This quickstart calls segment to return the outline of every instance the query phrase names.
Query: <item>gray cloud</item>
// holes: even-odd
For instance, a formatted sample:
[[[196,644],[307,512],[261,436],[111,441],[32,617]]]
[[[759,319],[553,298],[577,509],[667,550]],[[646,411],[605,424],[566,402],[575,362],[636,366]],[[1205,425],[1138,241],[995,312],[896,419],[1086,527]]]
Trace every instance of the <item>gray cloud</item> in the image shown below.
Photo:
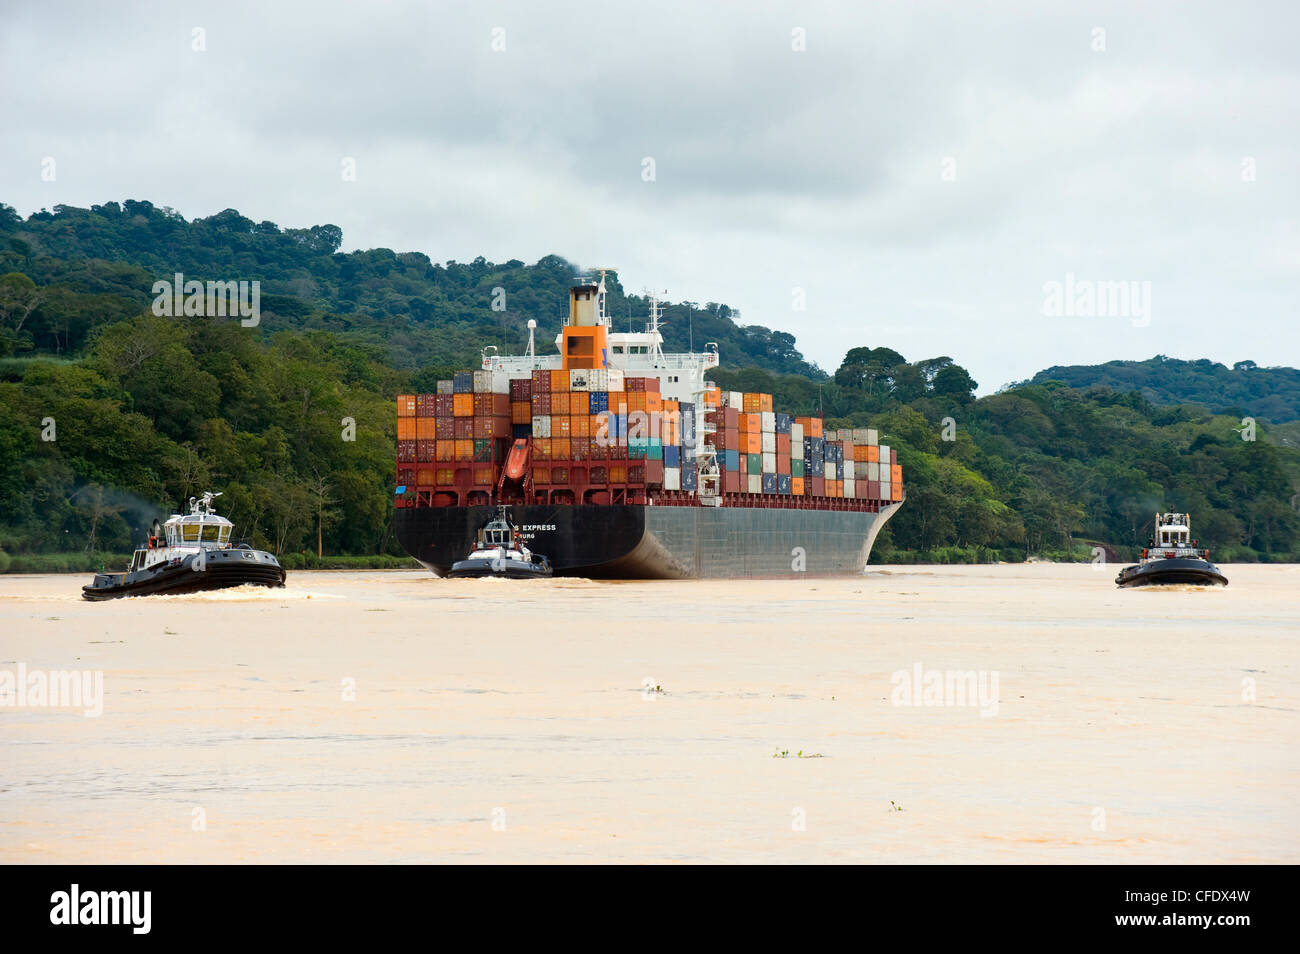
[[[830,368],[854,344],[889,344],[913,358],[944,352],[969,365],[986,390],[1049,365],[1155,354],[1298,364],[1296,181],[1300,73],[1290,43],[1298,16],[1286,2],[1239,6],[1175,3],[1069,5],[1059,12],[1044,4],[409,4],[405,3],[30,5],[8,14],[0,39],[1,197],[21,210],[135,197],[203,216],[227,207],[287,225],[340,224],[346,248],[382,246],[445,258],[534,259],[554,251],[582,261],[619,264],[626,286],[667,288],[671,297],[730,302],[747,321],[794,331],[806,353]],[[1153,319],[1145,328],[1120,319],[1053,319],[1042,316],[1042,285],[1071,272],[1083,279],[1152,281]],[[43,156],[58,160],[57,182],[39,180]],[[356,158],[358,181],[340,181],[342,157]],[[191,50],[192,28],[206,29],[206,53]],[[807,311],[791,310],[793,288],[807,289]],[[656,159],[657,181],[641,181],[644,156]],[[793,28],[806,30],[807,52],[791,51]],[[505,28],[505,52],[492,51],[493,27]],[[1242,181],[1243,158],[1255,160],[1257,181]],[[1093,28],[1105,29],[1106,51],[1092,50]],[[947,157],[955,161],[955,181],[940,177]]]

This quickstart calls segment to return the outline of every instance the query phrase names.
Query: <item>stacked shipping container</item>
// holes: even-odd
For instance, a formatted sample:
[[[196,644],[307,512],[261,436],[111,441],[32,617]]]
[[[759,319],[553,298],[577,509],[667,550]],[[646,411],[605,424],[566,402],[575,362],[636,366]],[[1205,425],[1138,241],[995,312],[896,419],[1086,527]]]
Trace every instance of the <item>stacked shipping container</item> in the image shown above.
[[[718,408],[705,414],[712,431],[704,439],[715,448],[724,492],[895,501],[902,500],[902,480],[894,449],[879,443],[876,429],[858,429],[824,432],[822,418],[796,417],[772,411],[772,395],[758,393],[722,392]]]
[[[697,490],[696,405],[662,398],[658,377],[628,377],[614,369],[535,370],[530,378],[509,379],[503,390],[490,371],[460,372],[437,385],[437,394],[398,396],[398,484],[409,488],[494,489],[513,438],[531,437],[531,483],[535,488],[644,487],[668,492]],[[874,428],[823,432],[823,419],[775,413],[771,394],[727,392],[712,388],[704,404],[705,443],[715,451],[723,493],[901,501],[902,481],[894,449],[880,444]]]

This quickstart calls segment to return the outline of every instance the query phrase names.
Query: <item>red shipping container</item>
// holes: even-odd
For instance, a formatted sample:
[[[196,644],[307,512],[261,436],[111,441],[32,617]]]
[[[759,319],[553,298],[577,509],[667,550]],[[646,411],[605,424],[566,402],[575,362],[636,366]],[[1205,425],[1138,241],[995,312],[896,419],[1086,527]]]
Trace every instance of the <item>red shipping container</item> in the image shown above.
[[[723,486],[724,493],[741,493],[741,475],[735,471],[724,471],[722,480]]]
[[[778,452],[777,457],[777,473],[787,475],[791,473],[791,459],[788,453],[783,454]]]
[[[805,483],[808,490],[808,495],[821,497],[826,495],[826,482],[824,478],[820,477],[813,477],[806,479]]]
[[[590,483],[597,485],[605,485],[608,481],[608,469],[603,466],[593,466],[590,470]]]
[[[523,378],[517,378],[510,381],[510,397],[511,401],[527,401],[531,398],[532,390],[532,383],[531,379]]]
[[[435,439],[440,440],[453,440],[455,437],[455,429],[454,418],[448,417],[439,417],[435,419]]]
[[[474,419],[470,417],[458,417],[453,420],[454,426],[454,438],[459,441],[462,440],[472,440],[474,437]]]
[[[427,462],[431,462],[435,460],[435,440],[424,439],[426,440],[417,440],[417,462],[423,463]]]
[[[399,440],[397,443],[397,461],[407,463],[415,463],[417,454],[417,441],[413,439],[409,440]]]
[[[591,439],[588,449],[588,458],[594,460],[604,460],[609,457],[608,448],[604,442],[595,439]]]
[[[662,460],[655,460],[647,459],[645,462],[645,483],[649,486],[662,486],[664,474],[664,465]]]
[[[427,394],[420,394],[416,396],[416,417],[431,417],[435,416],[435,395]]]
[[[571,459],[576,461],[589,459],[591,441],[587,438],[571,438],[570,443],[570,451]]]
[[[416,472],[414,468],[399,468],[397,472],[397,485],[413,485],[415,482],[415,476]]]
[[[566,466],[553,466],[551,469],[551,480],[552,484],[560,485],[569,483],[569,468]]]
[[[441,418],[445,417],[449,418],[453,416],[454,402],[454,395],[450,394],[436,394],[434,397],[435,416]]]
[[[552,412],[552,404],[551,395],[549,392],[539,393],[535,393],[531,400],[532,416],[549,416]]]
[[[550,372],[547,370],[533,370],[531,377],[531,394],[533,398],[550,392]]]
[[[776,452],[779,456],[783,455],[789,459],[791,452],[790,434],[786,433],[776,433]]]
[[[868,499],[877,500],[881,499],[880,496],[880,483],[877,481],[867,481],[868,491]]]

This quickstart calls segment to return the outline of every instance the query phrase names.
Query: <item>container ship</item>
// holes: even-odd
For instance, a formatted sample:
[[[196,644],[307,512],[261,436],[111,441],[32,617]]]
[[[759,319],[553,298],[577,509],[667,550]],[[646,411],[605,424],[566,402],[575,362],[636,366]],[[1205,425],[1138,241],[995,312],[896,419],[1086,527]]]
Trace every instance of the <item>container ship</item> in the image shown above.
[[[879,442],[876,429],[825,430],[821,418],[778,413],[769,394],[721,391],[707,377],[720,361],[716,343],[707,343],[703,352],[663,353],[658,302],[653,296],[645,332],[615,332],[606,311],[605,273],[572,286],[556,355],[537,355],[531,319],[526,354],[507,357],[485,348],[481,368],[437,383],[437,393],[397,396],[396,535],[406,552],[440,577],[473,550],[479,531],[504,505],[530,550],[548,557],[555,574],[593,578],[740,578],[861,574],[879,530],[905,499],[896,450]]]

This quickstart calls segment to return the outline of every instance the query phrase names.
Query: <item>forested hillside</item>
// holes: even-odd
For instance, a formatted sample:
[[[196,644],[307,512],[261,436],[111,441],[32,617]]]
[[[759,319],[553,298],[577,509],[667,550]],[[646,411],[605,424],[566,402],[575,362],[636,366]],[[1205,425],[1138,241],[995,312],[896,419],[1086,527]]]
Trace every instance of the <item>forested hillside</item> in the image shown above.
[[[1035,375],[1031,383],[1061,381],[1073,387],[1104,386],[1117,391],[1137,391],[1154,404],[1198,403],[1216,411],[1245,414],[1276,423],[1300,420],[1300,370],[1286,367],[1262,367],[1252,360],[1241,360],[1230,367],[1205,359],[1189,361],[1158,355],[1145,361],[1112,361],[1101,365],[1052,367]]]
[[[395,393],[430,390],[455,367],[475,367],[483,345],[519,352],[529,316],[539,321],[539,350],[549,350],[576,266],[555,255],[534,263],[434,263],[419,252],[338,252],[343,238],[335,227],[285,228],[227,212],[189,222],[167,209],[130,201],[36,214],[25,220],[0,204],[0,571],[40,565],[32,555],[77,552],[87,556],[127,551],[153,516],[206,489],[223,490],[222,509],[253,541],[284,554],[313,550],[363,556],[399,554],[391,533]],[[879,561],[1023,559],[1033,555],[1086,558],[1095,542],[1128,557],[1144,542],[1155,509],[1191,511],[1198,538],[1224,560],[1300,560],[1300,453],[1277,442],[1295,416],[1294,370],[1211,366],[1208,375],[1246,382],[1224,400],[1171,383],[1167,392],[1115,374],[1101,382],[1062,378],[1079,369],[1055,368],[1029,383],[977,400],[972,377],[948,356],[909,361],[887,347],[851,346],[833,376],[805,363],[790,334],[742,324],[728,306],[712,302],[693,311],[694,342],[718,341],[724,365],[714,377],[725,388],[771,391],[785,410],[826,415],[831,426],[876,426],[900,452],[909,497],[872,556]],[[188,279],[262,281],[262,322],[250,329],[233,320],[154,317],[152,283],[178,272]],[[609,307],[617,323],[645,321],[645,301],[625,296],[614,278]],[[688,331],[685,305],[669,305],[666,350],[684,350]],[[1255,434],[1241,431],[1244,415],[1258,420]],[[505,311],[492,309],[497,288],[504,290]]]

